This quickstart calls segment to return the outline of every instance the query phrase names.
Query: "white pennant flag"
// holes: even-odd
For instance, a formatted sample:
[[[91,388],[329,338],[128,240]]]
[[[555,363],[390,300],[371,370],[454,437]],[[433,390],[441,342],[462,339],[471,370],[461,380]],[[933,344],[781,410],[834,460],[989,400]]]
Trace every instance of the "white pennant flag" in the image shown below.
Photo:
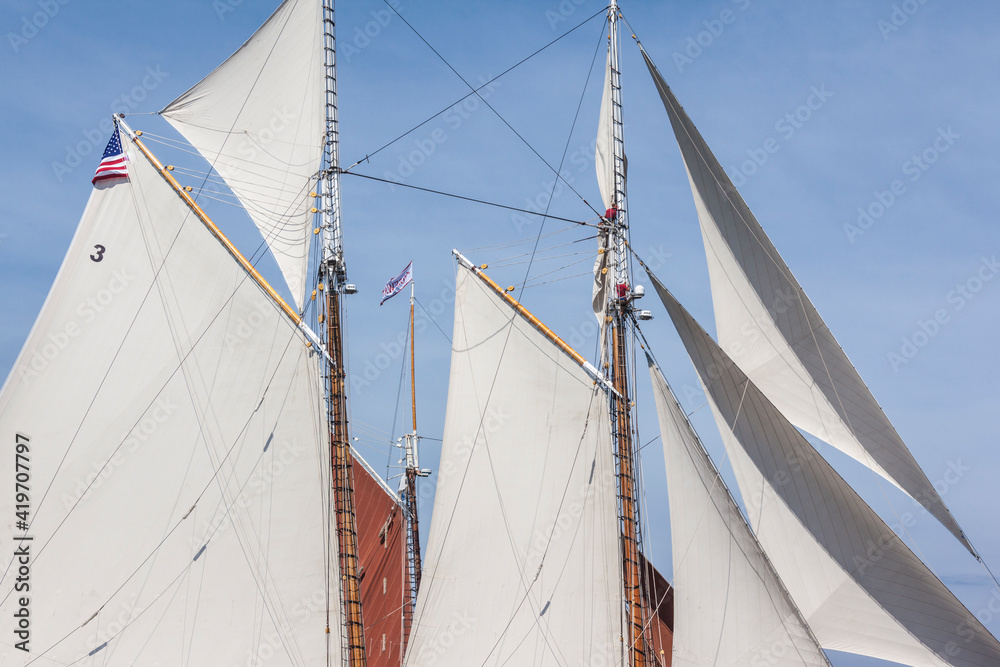
[[[412,269],[412,260],[403,271],[397,276],[389,281],[381,292],[383,296],[380,305],[400,292],[413,280]]]

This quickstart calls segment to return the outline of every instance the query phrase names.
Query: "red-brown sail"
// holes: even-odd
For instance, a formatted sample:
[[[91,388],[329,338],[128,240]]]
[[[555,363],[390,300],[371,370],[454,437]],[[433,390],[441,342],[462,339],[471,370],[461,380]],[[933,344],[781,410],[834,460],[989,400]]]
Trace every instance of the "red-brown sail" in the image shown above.
[[[401,665],[406,642],[403,621],[404,602],[408,592],[405,528],[406,522],[405,511],[355,456],[353,465],[361,575],[361,592],[367,660],[368,667],[385,667]]]

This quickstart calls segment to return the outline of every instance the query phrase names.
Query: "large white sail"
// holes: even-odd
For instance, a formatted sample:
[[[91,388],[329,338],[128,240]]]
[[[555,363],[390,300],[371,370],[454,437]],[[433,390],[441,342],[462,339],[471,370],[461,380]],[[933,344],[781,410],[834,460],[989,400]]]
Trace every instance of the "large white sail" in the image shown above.
[[[667,112],[684,159],[706,247],[719,343],[790,422],[831,444],[887,478],[917,500],[973,552],[963,532],[802,289],[650,59],[642,52]]]
[[[229,185],[266,240],[297,304],[301,306],[304,296],[314,200],[309,194],[315,189],[323,150],[325,126],[325,100],[322,3],[315,0],[286,0],[245,44],[213,72],[162,110],[161,114],[190,141]]]
[[[737,506],[679,406],[658,367],[649,360],[666,466],[674,576],[674,607],[673,666],[719,665],[752,667],[763,664],[780,667],[830,665],[751,532]]]
[[[616,204],[614,150],[614,103],[612,97],[612,57],[611,48],[609,44],[605,70],[605,74],[595,147],[595,165],[599,190],[606,209],[610,209]]]
[[[41,666],[75,664],[301,665],[339,663],[339,634],[327,635],[328,613],[340,610],[335,550],[329,531],[330,464],[317,363],[300,332],[203,226],[157,172],[130,144],[126,149],[131,180],[94,191],[49,297],[0,396],[0,437],[9,453],[0,463],[5,495],[2,539],[8,547],[0,567],[0,614],[9,620],[28,609],[26,637],[5,637],[4,664]],[[15,516],[15,478],[25,483],[24,516]],[[26,652],[9,647],[27,637]],[[23,457],[14,458],[16,444],[23,444]],[[11,556],[20,544],[29,554]]]
[[[622,658],[622,590],[616,498],[607,395],[575,361],[518,314],[468,269],[458,269],[451,372],[441,462],[419,598],[406,664],[412,667],[439,667],[490,664],[543,665],[620,665]]]
[[[661,284],[649,274],[682,339],[710,399],[756,533],[795,602],[824,648],[844,650],[916,666],[983,667],[1000,664],[1000,644],[817,452]]]

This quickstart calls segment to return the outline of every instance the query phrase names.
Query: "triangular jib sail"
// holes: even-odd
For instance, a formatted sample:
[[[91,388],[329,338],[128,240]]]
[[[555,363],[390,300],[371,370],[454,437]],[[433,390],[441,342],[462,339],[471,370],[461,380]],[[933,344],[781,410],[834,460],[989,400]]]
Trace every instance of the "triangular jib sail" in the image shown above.
[[[652,281],[684,343],[708,395],[758,538],[794,601],[824,648],[843,650],[917,666],[983,667],[1000,664],[1000,644],[814,449],[651,273]]]
[[[675,613],[673,666],[718,665],[754,667],[760,664],[791,667],[805,665],[830,665],[752,534],[739,509],[691,427],[657,366],[649,360],[666,466],[674,569],[674,605]]]
[[[959,526],[837,342],[644,50],[643,56],[666,109],[684,159],[706,247],[719,343],[792,423],[826,441],[886,477],[918,501],[941,522],[971,551],[975,553]]]

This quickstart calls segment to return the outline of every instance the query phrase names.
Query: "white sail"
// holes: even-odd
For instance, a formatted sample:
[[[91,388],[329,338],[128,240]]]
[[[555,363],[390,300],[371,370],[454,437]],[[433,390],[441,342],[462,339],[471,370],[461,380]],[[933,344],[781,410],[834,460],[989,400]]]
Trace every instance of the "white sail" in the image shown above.
[[[279,266],[297,305],[301,307],[305,289],[309,242],[312,235],[312,209],[316,204],[310,193],[315,190],[323,150],[325,126],[325,100],[322,3],[314,0],[286,0],[245,44],[213,72],[162,110],[161,114],[194,145],[231,188],[264,237]]]
[[[609,44],[596,140],[595,157],[595,164],[599,190],[606,209],[611,209],[615,204],[615,186],[613,118],[614,110],[612,96],[612,57],[611,48]]]
[[[830,665],[751,532],[732,497],[687,420],[658,367],[649,360],[666,466],[674,572],[674,607],[673,666],[718,665],[753,667],[762,664],[778,666]]]
[[[820,316],[645,52],[644,58],[667,111],[687,169],[706,248],[719,343],[778,409],[794,424],[829,443],[886,477],[922,504],[974,554],[961,529]]]
[[[329,531],[330,460],[321,412],[322,386],[316,362],[299,331],[226,252],[149,163],[128,144],[129,181],[94,191],[47,301],[0,396],[0,436],[10,454],[0,464],[6,489],[2,538],[6,546],[0,579],[0,614],[9,620],[28,608],[27,653],[8,646],[22,638],[5,637],[4,665],[102,664],[277,665],[327,664],[328,652],[339,662],[340,637],[326,634],[328,610],[340,609],[336,561]],[[15,473],[24,473],[26,532],[13,506]],[[26,545],[27,563],[14,553],[14,545]],[[16,443],[25,444],[23,457],[14,458]]]
[[[417,609],[406,662],[410,667],[439,667],[488,664],[545,665],[620,665],[622,658],[622,587],[615,482],[606,394],[574,360],[565,354],[466,268],[458,269],[451,373],[440,469]]]
[[[859,653],[916,666],[983,667],[1000,664],[1000,644],[832,468],[667,291],[650,272],[651,278],[679,333],[704,385],[735,469],[755,532],[777,571],[823,647]]]

